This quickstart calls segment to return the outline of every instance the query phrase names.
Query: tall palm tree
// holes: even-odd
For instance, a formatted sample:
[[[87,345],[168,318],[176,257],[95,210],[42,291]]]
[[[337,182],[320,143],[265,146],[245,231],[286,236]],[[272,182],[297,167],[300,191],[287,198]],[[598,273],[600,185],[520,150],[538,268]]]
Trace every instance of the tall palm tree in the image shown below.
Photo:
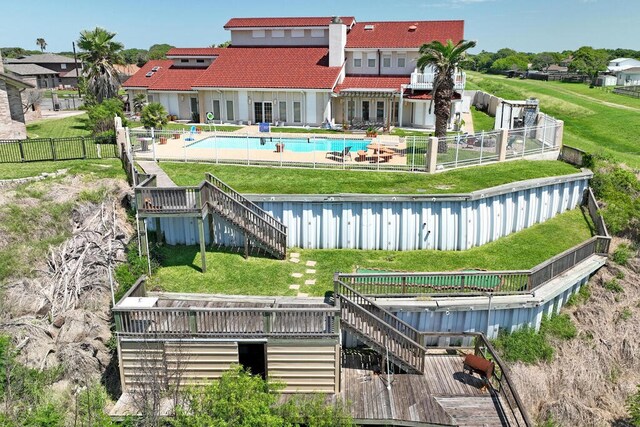
[[[450,39],[444,44],[438,41],[433,41],[429,43],[423,44],[419,50],[420,56],[417,61],[417,67],[422,73],[428,65],[433,66],[435,74],[433,94],[433,103],[435,106],[436,124],[435,135],[440,139],[438,147],[438,152],[447,152],[447,146],[444,137],[446,137],[447,125],[449,121],[451,113],[451,100],[454,94],[454,73],[460,62],[464,59],[465,53],[468,49],[475,47],[476,43],[475,41],[462,40],[455,44]]]
[[[85,30],[80,33],[80,37],[78,41],[78,46],[81,51],[79,55],[80,59],[84,62],[84,69],[83,74],[86,80],[88,93],[95,95],[97,102],[101,102],[105,99],[116,97],[120,83],[118,74],[113,64],[124,64],[122,53],[124,44],[112,40],[116,34],[99,27],[97,27],[93,30]]]
[[[44,38],[37,38],[36,43],[40,48],[43,53],[46,48],[47,44]]]

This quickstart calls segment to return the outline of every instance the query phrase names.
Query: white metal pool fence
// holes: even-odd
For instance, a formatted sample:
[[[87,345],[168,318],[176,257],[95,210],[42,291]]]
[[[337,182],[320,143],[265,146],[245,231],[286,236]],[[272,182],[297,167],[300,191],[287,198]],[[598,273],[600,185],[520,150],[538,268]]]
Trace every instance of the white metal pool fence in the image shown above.
[[[433,172],[530,156],[559,150],[562,139],[562,122],[552,122],[541,126],[483,132],[472,134],[460,133],[436,140],[427,136],[410,136],[395,138],[378,137],[368,140],[357,134],[297,134],[273,132],[258,134],[243,134],[217,131],[213,132],[192,133],[186,130],[129,129],[129,139],[133,155],[137,159],[146,159],[254,166],[296,167],[320,169]],[[433,152],[436,156],[435,168],[429,164],[428,156],[432,142],[440,145],[446,144],[446,152]],[[198,142],[209,138],[206,148],[199,148]],[[256,146],[256,140],[260,141],[261,146]]]

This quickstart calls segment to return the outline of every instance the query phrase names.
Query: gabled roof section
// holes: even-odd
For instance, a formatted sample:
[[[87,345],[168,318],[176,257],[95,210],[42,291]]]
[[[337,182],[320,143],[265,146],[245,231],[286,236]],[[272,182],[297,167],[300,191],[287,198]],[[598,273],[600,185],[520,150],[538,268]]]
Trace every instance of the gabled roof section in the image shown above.
[[[212,56],[210,57],[218,56],[220,52],[224,48],[212,48],[172,48],[167,52],[166,56],[196,56],[200,57],[207,56]]]
[[[335,88],[335,92],[364,91],[392,91],[399,92],[402,84],[410,84],[410,76],[346,76],[343,81]]]
[[[443,43],[450,39],[456,43],[464,38],[464,21],[460,20],[452,21],[411,21],[389,22],[358,22],[353,26],[348,34],[346,48],[419,48],[425,43],[437,40]]]
[[[58,72],[49,69],[36,64],[18,63],[8,63],[4,65],[6,70],[18,75],[23,76],[46,75],[57,75]]]
[[[195,82],[194,87],[259,88],[332,89],[336,82],[341,71],[341,67],[328,67],[328,48],[321,47],[229,47],[205,70],[200,78]]]
[[[232,18],[224,26],[225,29],[241,28],[262,28],[303,27],[328,27],[334,17],[268,17],[266,18]],[[341,17],[344,24],[348,27],[352,25],[355,21],[355,17]]]
[[[7,60],[7,63],[30,63],[34,64],[47,63],[75,63],[74,58],[69,57],[52,53],[45,53],[41,54],[38,54],[26,56],[18,59],[11,59]]]
[[[36,88],[33,84],[26,82],[20,79],[5,73],[0,72],[0,80],[5,82],[6,84],[19,89],[23,89]]]
[[[172,67],[174,61],[168,60],[154,60],[148,62],[136,73],[127,80],[122,86],[126,88],[132,88],[143,87],[149,90],[170,91],[191,91],[194,82],[204,73],[205,69],[199,68],[192,68]],[[150,77],[145,76],[155,67],[159,67],[157,71],[153,72]]]

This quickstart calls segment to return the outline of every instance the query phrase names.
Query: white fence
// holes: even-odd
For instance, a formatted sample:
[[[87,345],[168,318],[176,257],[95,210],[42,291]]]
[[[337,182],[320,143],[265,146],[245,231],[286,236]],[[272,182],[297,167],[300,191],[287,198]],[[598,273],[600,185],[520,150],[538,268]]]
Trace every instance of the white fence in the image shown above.
[[[217,164],[227,164],[253,166],[299,167],[325,169],[432,172],[472,165],[477,165],[523,157],[559,150],[562,139],[562,123],[542,114],[541,126],[505,130],[506,137],[499,131],[452,135],[438,141],[439,145],[446,145],[437,155],[435,170],[429,170],[428,155],[432,139],[422,136],[365,138],[356,134],[328,134],[300,135],[274,132],[251,135],[226,132],[212,132],[192,133],[188,131],[174,131],[130,130],[130,140],[134,157],[140,159],[211,162]]]

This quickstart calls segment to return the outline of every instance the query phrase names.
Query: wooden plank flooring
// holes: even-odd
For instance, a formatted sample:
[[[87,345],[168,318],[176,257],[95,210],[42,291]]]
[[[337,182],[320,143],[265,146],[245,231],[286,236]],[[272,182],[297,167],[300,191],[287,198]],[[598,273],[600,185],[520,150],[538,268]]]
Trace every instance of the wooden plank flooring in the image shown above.
[[[350,405],[350,411],[355,420],[362,422],[400,421],[446,425],[483,426],[494,426],[509,425],[510,420],[506,420],[500,415],[499,402],[496,402],[489,391],[480,389],[482,384],[479,378],[462,373],[463,357],[459,355],[433,354],[426,356],[426,371],[424,375],[398,374],[389,375],[381,373],[381,361],[378,355],[370,351],[345,350],[342,362],[342,396]]]

